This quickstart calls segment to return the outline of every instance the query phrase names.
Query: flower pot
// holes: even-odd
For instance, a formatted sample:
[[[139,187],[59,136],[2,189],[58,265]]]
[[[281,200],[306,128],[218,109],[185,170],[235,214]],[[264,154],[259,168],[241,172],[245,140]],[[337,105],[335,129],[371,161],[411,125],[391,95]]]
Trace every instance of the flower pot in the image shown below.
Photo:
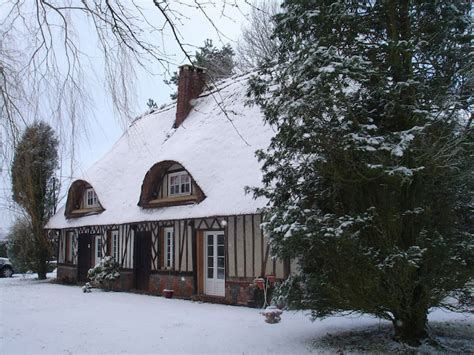
[[[164,297],[167,298],[172,298],[174,293],[174,290],[164,289],[163,292]]]
[[[276,276],[274,275],[268,275],[266,276],[268,281],[270,282],[268,283],[274,284],[276,281]]]
[[[271,324],[275,324],[280,322],[281,320],[281,313],[282,315],[283,311],[274,306],[268,306],[264,311],[260,312],[265,318],[265,322]]]
[[[254,281],[255,285],[260,289],[263,290],[265,285],[265,280],[262,278],[256,278]]]

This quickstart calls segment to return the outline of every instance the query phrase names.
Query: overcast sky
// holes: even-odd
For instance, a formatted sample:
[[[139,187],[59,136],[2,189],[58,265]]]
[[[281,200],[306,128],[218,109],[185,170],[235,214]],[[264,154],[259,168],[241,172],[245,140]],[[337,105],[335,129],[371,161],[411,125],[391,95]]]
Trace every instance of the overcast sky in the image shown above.
[[[114,115],[110,98],[106,92],[101,58],[96,58],[97,65],[92,64],[87,76],[88,86],[94,100],[90,109],[91,116],[86,123],[87,127],[76,145],[73,179],[81,175],[89,167],[109,150],[115,141],[120,137],[127,125]],[[210,38],[218,48],[229,42],[234,49],[242,28],[246,23],[246,16],[251,9],[245,0],[229,0],[239,6],[224,6],[224,0],[217,0],[213,6],[209,5],[205,8],[206,15],[192,7],[182,5],[179,9],[183,16],[183,21],[177,26],[189,53],[194,53],[196,48],[202,46],[206,38]],[[156,64],[150,64],[146,71],[140,68],[136,69],[139,80],[136,89],[136,106],[133,112],[138,115],[147,109],[146,103],[150,97],[159,105],[169,102],[172,89],[163,83],[163,69]],[[0,220],[0,236],[6,232],[14,220],[14,216],[8,207],[8,197],[11,193],[10,188],[6,183],[6,168],[4,163],[1,189],[2,197]],[[173,63],[169,68],[171,72],[176,70],[176,66],[187,62],[185,57],[170,33],[163,38],[163,46]],[[162,23],[163,19],[154,7],[151,0],[139,0],[135,2],[144,8],[149,18],[157,23]],[[82,47],[91,52],[92,58],[99,55],[94,49],[95,43],[90,43],[90,38],[87,38],[88,29],[79,27],[81,32],[80,40]],[[185,0],[185,4],[193,4],[194,0]],[[212,19],[214,26],[210,23],[206,16]],[[62,174],[69,174],[68,168]],[[156,35],[150,32],[150,36]]]

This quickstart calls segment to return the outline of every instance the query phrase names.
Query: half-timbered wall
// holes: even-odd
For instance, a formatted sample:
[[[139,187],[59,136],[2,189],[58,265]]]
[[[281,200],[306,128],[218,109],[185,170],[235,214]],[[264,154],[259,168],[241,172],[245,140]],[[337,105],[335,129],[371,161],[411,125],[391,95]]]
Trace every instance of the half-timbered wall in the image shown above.
[[[61,230],[59,236],[59,248],[58,263],[66,263],[76,265],[77,263],[77,232],[73,229],[68,229],[66,230]],[[68,258],[69,254],[71,256]]]
[[[260,226],[261,222],[261,215],[242,215],[226,217],[226,232],[228,248],[227,267],[227,277],[257,277],[272,274],[279,278],[283,278],[287,276],[285,270],[283,261],[272,258],[268,242]]]
[[[272,258],[268,243],[260,226],[261,222],[261,216],[257,214],[247,215],[216,217],[199,219],[149,222],[121,225],[95,226],[64,230],[61,231],[59,242],[59,263],[65,263],[67,242],[66,237],[67,232],[73,232],[72,246],[73,252],[73,263],[77,265],[77,239],[80,234],[89,234],[102,237],[102,256],[109,254],[111,231],[118,231],[117,260],[123,269],[133,269],[134,237],[135,231],[151,231],[151,271],[165,270],[162,254],[163,250],[163,229],[172,227],[174,231],[173,256],[173,271],[184,272],[193,272],[193,231],[200,232],[211,230],[223,230],[226,237],[226,277],[231,278],[252,278],[272,274],[279,278],[285,278],[290,270],[294,269],[295,265],[286,264],[282,261]]]

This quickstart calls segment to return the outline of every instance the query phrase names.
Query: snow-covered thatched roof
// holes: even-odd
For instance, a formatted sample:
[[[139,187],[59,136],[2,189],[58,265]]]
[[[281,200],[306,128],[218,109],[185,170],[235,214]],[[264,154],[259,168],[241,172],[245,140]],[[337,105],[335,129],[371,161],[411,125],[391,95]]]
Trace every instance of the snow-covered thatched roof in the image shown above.
[[[177,129],[173,128],[176,110],[175,103],[136,119],[107,154],[98,161],[82,176],[77,178],[86,181],[95,189],[104,211],[99,214],[67,219],[62,208],[48,221],[47,228],[63,228],[93,225],[120,224],[133,222],[165,220],[253,213],[266,204],[263,199],[254,200],[251,194],[246,194],[244,190],[245,186],[261,186],[260,164],[255,156],[255,150],[267,147],[273,132],[269,125],[264,125],[259,107],[246,105],[246,95],[248,75],[229,79],[221,83],[216,90],[205,92],[195,100],[193,109],[183,123]],[[167,160],[177,161],[188,171],[207,197],[198,204],[146,209],[137,206],[140,196],[141,188],[145,175],[154,164]]]

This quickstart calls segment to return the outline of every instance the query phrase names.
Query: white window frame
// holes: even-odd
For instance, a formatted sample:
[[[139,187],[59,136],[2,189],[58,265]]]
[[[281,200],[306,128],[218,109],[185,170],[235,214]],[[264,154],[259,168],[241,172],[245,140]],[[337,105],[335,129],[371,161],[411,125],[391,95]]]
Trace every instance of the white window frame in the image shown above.
[[[98,197],[94,189],[92,188],[88,188],[85,190],[84,197],[84,207],[86,208],[90,208],[99,207],[98,198]],[[92,200],[92,204],[89,203],[89,200]]]
[[[168,196],[178,196],[191,195],[192,193],[192,184],[191,177],[187,171],[178,171],[180,172],[169,173],[168,176]],[[173,186],[178,186],[179,191],[177,193],[175,192],[171,193],[171,179],[174,177],[178,177],[179,181],[179,184]],[[183,192],[183,188],[182,190],[183,185],[182,181],[181,181],[183,177],[187,177],[188,181],[185,185],[189,185],[189,191],[187,191]]]
[[[102,243],[103,245],[103,240],[102,235],[96,235],[95,240],[95,264],[98,264],[103,258],[104,257],[103,252],[103,248]]]
[[[118,243],[119,231],[117,230],[112,230],[111,235],[111,255],[117,263],[118,261],[119,263],[118,256]]]
[[[173,267],[174,257],[174,228],[172,227],[168,227],[164,229],[164,246],[163,255],[164,267],[167,269],[172,269]]]

